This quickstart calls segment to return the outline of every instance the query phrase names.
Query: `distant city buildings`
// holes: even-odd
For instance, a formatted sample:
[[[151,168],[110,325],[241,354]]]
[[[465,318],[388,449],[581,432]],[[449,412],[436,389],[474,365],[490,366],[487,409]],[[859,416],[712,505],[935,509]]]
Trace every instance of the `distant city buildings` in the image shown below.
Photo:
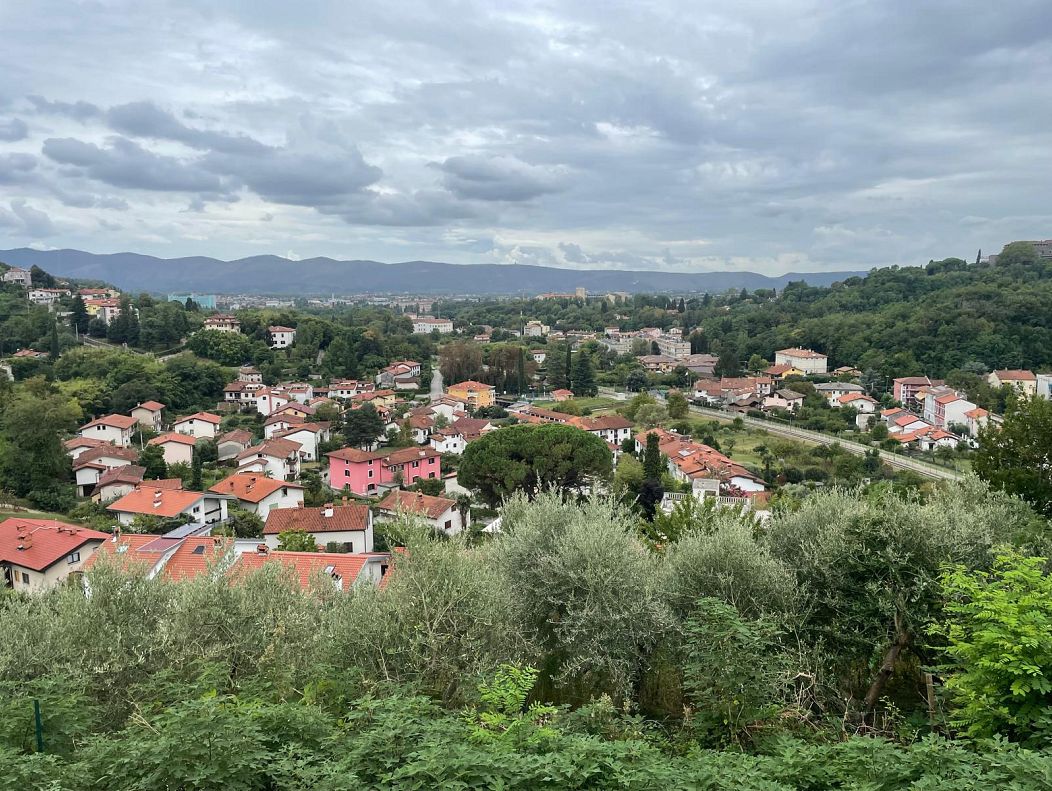
[[[210,310],[215,310],[217,306],[217,297],[213,294],[204,294],[186,293],[182,294],[172,293],[167,294],[167,300],[180,302],[185,304],[188,299],[192,300],[196,304],[203,309]]]

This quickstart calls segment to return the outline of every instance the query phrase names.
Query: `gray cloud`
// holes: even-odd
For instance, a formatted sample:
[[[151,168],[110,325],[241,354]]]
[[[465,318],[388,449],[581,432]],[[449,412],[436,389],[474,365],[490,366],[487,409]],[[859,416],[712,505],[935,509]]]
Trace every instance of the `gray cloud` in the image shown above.
[[[81,174],[113,186],[141,190],[174,191],[187,191],[221,193],[228,187],[221,178],[191,163],[186,163],[173,157],[159,155],[148,151],[127,138],[115,137],[110,139],[108,148],[104,148],[72,138],[49,138],[44,141],[42,150],[45,156],[58,163],[71,166]]]
[[[251,5],[165,0],[137,6],[78,8],[56,0],[33,0],[23,29],[0,52],[0,96],[10,97],[3,115],[27,119],[25,137],[0,140],[0,206],[21,198],[55,219],[59,244],[234,257],[295,247],[299,254],[389,259],[431,258],[470,262],[529,261],[574,267],[828,269],[914,263],[995,248],[1011,238],[1047,237],[1052,227],[1052,103],[1039,101],[1052,83],[1052,5],[1036,0],[992,6],[979,0],[866,0],[840,5],[801,0],[772,4],[730,0],[585,3],[457,0],[411,0],[397,5],[318,2],[308,15],[280,0],[258,0]],[[100,218],[124,227],[98,235]]]
[[[28,127],[26,123],[18,117],[5,120],[0,119],[0,142],[16,142],[25,139],[28,135]]]
[[[450,157],[437,167],[444,172],[443,182],[449,191],[461,198],[497,201],[525,201],[547,193],[557,192],[563,189],[564,175],[555,169],[529,165],[516,158],[507,156],[484,157],[473,156]]]
[[[24,199],[16,199],[9,202],[9,209],[0,205],[0,227],[4,227],[12,234],[38,239],[50,236],[55,233],[55,228],[48,214],[31,206]]]

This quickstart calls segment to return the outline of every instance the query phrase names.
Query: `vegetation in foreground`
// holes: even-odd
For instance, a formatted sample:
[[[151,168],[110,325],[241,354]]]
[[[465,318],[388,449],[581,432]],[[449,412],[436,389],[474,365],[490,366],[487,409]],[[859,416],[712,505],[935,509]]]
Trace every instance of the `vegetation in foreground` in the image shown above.
[[[89,597],[75,585],[35,597],[0,598],[6,640],[0,642],[0,777],[23,789],[654,788],[826,789],[831,788],[1038,788],[1052,775],[1047,691],[1052,667],[1052,582],[1047,571],[1048,523],[1020,501],[972,482],[939,490],[927,498],[823,491],[776,513],[764,528],[730,511],[698,511],[676,540],[654,549],[639,541],[633,516],[608,501],[567,502],[552,495],[512,499],[505,508],[504,534],[477,545],[435,538],[406,525],[406,546],[382,591],[367,587],[340,594],[322,580],[309,596],[272,568],[232,586],[220,577],[171,584],[102,565],[88,573]],[[37,751],[32,701],[41,703],[44,751]]]

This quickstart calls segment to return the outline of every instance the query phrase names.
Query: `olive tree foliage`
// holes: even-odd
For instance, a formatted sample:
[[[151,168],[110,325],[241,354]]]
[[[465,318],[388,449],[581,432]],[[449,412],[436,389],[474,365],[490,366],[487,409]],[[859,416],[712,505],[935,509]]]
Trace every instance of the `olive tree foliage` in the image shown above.
[[[519,660],[530,653],[516,623],[508,585],[485,549],[469,548],[463,535],[448,540],[437,538],[431,529],[407,516],[390,531],[406,543],[406,552],[396,553],[383,590],[366,585],[356,587],[353,596],[342,599],[324,637],[329,649],[328,664],[360,673],[367,679],[409,683],[449,703],[460,703],[471,691],[479,675],[493,673],[502,663]]]
[[[795,510],[780,513],[772,519],[764,534],[772,555],[794,571],[800,594],[799,636],[814,645],[822,645],[843,679],[854,669],[857,674],[857,692],[865,691],[865,708],[873,708],[904,651],[922,652],[916,637],[937,612],[941,602],[939,576],[945,564],[960,564],[969,569],[989,567],[997,545],[1025,536],[1038,536],[1033,513],[1019,500],[992,492],[975,480],[941,488],[926,501],[900,498],[888,492],[870,496],[835,490],[811,495]],[[879,659],[877,668],[869,667],[874,657]]]
[[[578,505],[551,493],[538,496],[531,504],[522,495],[511,498],[504,509],[503,535],[493,546],[495,565],[510,587],[512,611],[528,638],[539,646],[544,656],[542,688],[546,683],[570,700],[604,692],[622,700],[638,680],[648,652],[656,645],[670,616],[657,591],[657,560],[637,538],[635,521],[629,512],[609,500],[594,498]]]
[[[732,606],[745,617],[754,618],[765,616],[783,622],[791,620],[799,608],[799,588],[791,566],[773,555],[769,547],[757,538],[755,520],[749,515],[742,515],[732,509],[712,509],[666,550],[660,588],[670,608],[681,620],[690,617],[701,598],[715,598]]]

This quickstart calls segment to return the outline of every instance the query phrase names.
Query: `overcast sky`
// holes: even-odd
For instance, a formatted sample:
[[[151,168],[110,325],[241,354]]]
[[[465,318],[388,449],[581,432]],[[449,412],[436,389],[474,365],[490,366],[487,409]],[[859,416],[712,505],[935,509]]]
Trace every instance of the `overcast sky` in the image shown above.
[[[287,256],[548,264],[562,267],[785,271],[852,269],[993,251],[1012,238],[1052,238],[1052,2],[755,0],[602,2],[215,0],[11,0],[0,4],[0,247],[33,246],[233,258],[264,253]]]

